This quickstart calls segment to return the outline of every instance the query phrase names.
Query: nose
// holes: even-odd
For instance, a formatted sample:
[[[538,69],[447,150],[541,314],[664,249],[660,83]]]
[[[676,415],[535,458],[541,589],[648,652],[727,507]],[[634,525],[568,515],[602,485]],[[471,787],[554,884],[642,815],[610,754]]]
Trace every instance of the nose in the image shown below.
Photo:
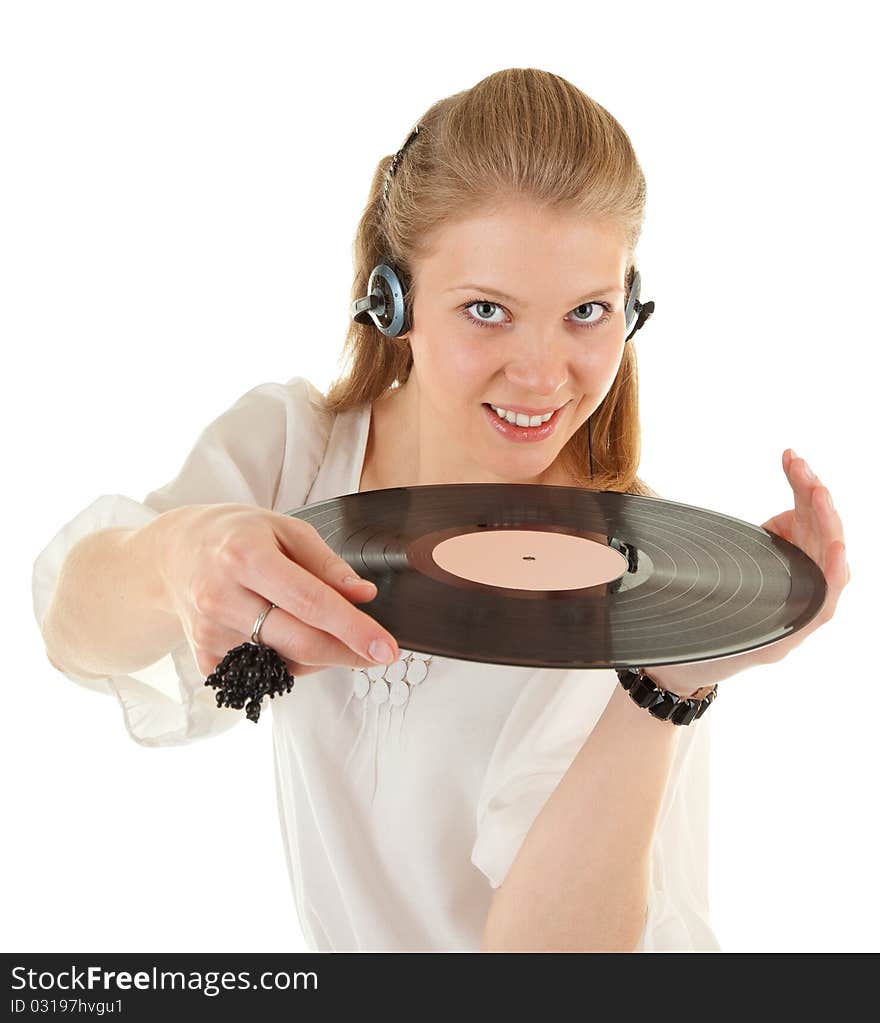
[[[553,341],[538,343],[533,342],[519,344],[508,360],[504,368],[505,375],[510,383],[509,392],[519,397],[523,403],[551,406],[559,396],[564,394],[570,376],[566,347]]]

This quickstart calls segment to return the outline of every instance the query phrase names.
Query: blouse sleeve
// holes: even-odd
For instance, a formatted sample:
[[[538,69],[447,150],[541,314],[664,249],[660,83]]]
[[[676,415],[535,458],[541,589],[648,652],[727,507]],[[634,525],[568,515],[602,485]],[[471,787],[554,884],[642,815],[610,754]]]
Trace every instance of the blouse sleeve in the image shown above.
[[[140,502],[119,494],[100,496],[63,526],[39,554],[33,566],[32,587],[34,613],[41,632],[67,552],[84,536],[108,528],[138,529],[170,509],[186,505],[229,502],[250,504],[274,510],[282,478],[287,501],[293,495],[302,499],[282,512],[304,504],[323,457],[329,424],[321,408],[321,394],[306,378],[296,377],[286,383],[270,382],[252,388],[201,432],[175,479],[150,493]],[[187,639],[151,665],[137,671],[103,678],[63,672],[68,678],[88,689],[117,696],[130,738],[146,747],[183,744],[225,732],[245,716],[231,708],[217,708],[215,690],[206,686]]]
[[[600,717],[619,681],[613,669],[569,672],[559,681],[558,672],[543,670],[536,673],[519,696],[493,750],[477,803],[476,837],[470,860],[497,889],[502,883],[532,823],[564,775]],[[708,714],[680,729],[673,762],[659,813],[652,846],[650,883],[645,926],[636,951],[673,950],[717,950],[719,946],[709,924],[707,885],[708,773]]]

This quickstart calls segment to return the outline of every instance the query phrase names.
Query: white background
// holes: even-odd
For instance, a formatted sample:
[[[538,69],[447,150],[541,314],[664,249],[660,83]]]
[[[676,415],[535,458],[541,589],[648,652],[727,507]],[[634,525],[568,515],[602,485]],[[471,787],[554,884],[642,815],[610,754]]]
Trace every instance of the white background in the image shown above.
[[[878,170],[871,144],[877,82],[867,4],[540,4],[540,11],[498,3],[332,8],[270,3],[116,2],[4,3],[0,17],[0,233],[6,549],[3,757],[3,951],[291,951],[303,949],[277,821],[269,721],[182,748],[143,749],[128,738],[116,700],[77,687],[48,664],[30,603],[32,561],[59,529],[102,493],[141,498],[174,476],[202,428],[253,385],[304,374],[323,390],[333,376],[347,322],[352,238],[376,161],[397,149],[427,106],[503,67],[532,66],[563,75],[609,109],[629,132],[648,180],[648,213],[639,253],[644,299],[655,299],[657,312],[638,336],[644,442],[641,476],[664,496],[760,523],[792,505],[781,453],[792,445],[830,488],[844,521],[852,579],[833,620],[780,663],[725,682],[712,714],[711,902],[714,927],[724,951],[876,951],[879,901],[875,738],[880,707],[871,651],[876,640],[875,407]]]

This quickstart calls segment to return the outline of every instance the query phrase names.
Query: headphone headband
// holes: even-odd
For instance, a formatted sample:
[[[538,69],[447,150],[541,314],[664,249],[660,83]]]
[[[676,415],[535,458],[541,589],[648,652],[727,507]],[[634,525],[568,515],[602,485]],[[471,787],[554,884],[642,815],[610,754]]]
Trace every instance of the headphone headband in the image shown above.
[[[354,322],[365,324],[371,323],[386,336],[395,337],[408,332],[410,328],[409,311],[405,306],[404,297],[406,290],[403,277],[389,258],[384,258],[372,270],[368,280],[367,295],[355,299],[351,306],[351,317]],[[654,301],[641,303],[639,299],[641,280],[640,274],[636,269],[625,309],[626,342],[645,324],[654,310]],[[395,153],[387,170],[383,187],[383,201],[387,202],[391,182],[407,149],[417,138],[423,126],[420,122],[414,126],[401,148]]]
[[[383,188],[383,200],[387,201],[391,181],[399,165],[406,150],[419,134],[422,124],[417,124],[411,131],[403,145],[394,155],[385,177]]]

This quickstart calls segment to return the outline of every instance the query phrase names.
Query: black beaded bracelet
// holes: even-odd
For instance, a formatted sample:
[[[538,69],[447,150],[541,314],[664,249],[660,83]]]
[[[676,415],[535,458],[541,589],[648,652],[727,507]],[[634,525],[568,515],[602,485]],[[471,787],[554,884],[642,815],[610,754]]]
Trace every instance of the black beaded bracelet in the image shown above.
[[[658,719],[668,721],[677,725],[688,725],[702,715],[715,699],[717,694],[717,684],[713,685],[702,699],[697,699],[696,695],[701,689],[687,698],[661,688],[646,674],[643,668],[630,667],[623,669],[615,669],[621,684],[634,702]]]

